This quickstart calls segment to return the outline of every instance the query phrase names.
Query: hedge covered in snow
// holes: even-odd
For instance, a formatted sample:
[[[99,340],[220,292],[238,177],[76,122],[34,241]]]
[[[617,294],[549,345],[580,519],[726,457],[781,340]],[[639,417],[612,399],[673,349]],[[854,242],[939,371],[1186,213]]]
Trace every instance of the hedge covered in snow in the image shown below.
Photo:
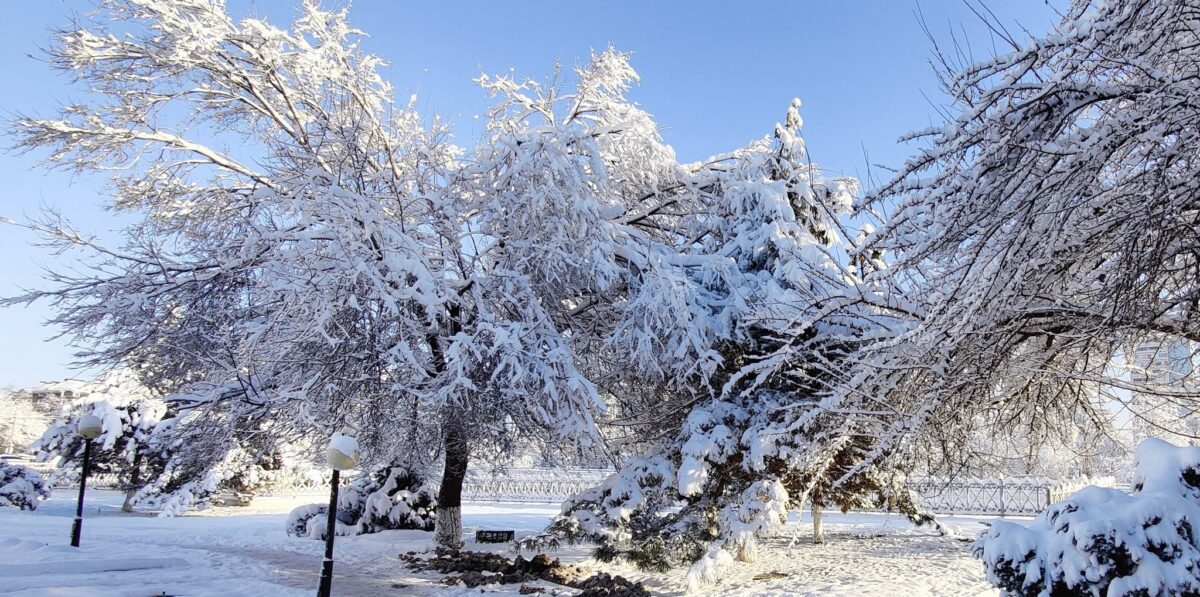
[[[402,466],[391,466],[371,475],[360,476],[339,492],[336,535],[358,535],[393,529],[416,529],[432,531],[435,525],[437,485]],[[292,536],[325,539],[327,504],[299,506],[289,514],[286,524],[287,533]]]
[[[1200,447],[1177,447],[1161,440],[1148,439],[1136,450],[1133,494],[1110,488],[1085,487],[1064,501],[1052,505],[1027,526],[998,520],[976,543],[973,552],[984,561],[988,580],[1009,595],[1184,596],[1200,596],[1200,537],[1196,536],[1200,520]]]
[[[48,486],[38,472],[32,469],[21,465],[11,464],[5,460],[0,460],[0,507],[12,506],[24,510],[36,510],[39,501],[49,498],[51,494]]]

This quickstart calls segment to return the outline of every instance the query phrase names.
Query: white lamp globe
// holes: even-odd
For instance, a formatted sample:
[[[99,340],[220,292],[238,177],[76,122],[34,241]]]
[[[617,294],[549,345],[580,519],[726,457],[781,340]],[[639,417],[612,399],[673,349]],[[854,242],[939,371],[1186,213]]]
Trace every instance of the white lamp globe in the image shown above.
[[[77,431],[78,435],[86,440],[94,439],[100,436],[103,431],[103,426],[102,421],[99,417],[89,414],[81,417],[77,423]]]
[[[357,441],[354,437],[339,432],[332,435],[327,453],[327,461],[330,467],[337,470],[350,470],[356,467],[361,457]]]

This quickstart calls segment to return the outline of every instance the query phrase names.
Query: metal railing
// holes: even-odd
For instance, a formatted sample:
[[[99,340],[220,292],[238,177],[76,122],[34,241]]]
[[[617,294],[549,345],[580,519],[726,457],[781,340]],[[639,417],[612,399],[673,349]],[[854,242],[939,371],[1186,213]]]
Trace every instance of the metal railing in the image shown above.
[[[463,489],[463,500],[475,502],[503,502],[556,503],[564,501],[585,490],[598,485],[615,471],[604,469],[573,469],[511,468],[498,475],[478,474],[469,475]]]
[[[1062,480],[1038,477],[1000,477],[996,478],[961,478],[950,480],[934,478],[913,478],[908,481],[908,486],[919,495],[923,506],[931,512],[942,514],[1020,515],[1035,515],[1053,503],[1063,500],[1076,491],[1087,485],[1114,486],[1113,478],[1090,478],[1084,477]]]
[[[981,478],[959,478],[951,480],[925,477],[909,478],[908,485],[919,497],[922,504],[928,511],[939,514],[1012,515],[1034,515],[1087,485],[1114,486],[1112,477],[1059,479],[1036,477]],[[605,469],[559,468],[510,468],[496,473],[471,470],[463,489],[463,501],[477,502],[560,503],[583,491],[599,484],[614,471]],[[297,475],[269,491],[268,495],[282,496],[325,492],[323,470],[321,474]],[[118,475],[93,475],[89,477],[89,487],[114,489],[122,487]],[[67,488],[73,480],[69,474],[60,480],[58,488]],[[53,470],[42,463],[34,466],[47,474]]]

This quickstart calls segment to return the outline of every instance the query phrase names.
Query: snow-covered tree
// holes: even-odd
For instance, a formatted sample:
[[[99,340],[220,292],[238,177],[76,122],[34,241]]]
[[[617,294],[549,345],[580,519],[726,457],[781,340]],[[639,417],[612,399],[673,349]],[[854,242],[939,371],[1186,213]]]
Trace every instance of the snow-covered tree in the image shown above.
[[[251,438],[260,447],[306,441],[347,425],[360,429],[370,468],[404,457],[417,470],[442,462],[438,541],[453,546],[461,543],[459,508],[462,481],[473,449],[507,445],[514,432],[536,440],[600,440],[593,419],[606,405],[583,366],[599,372],[616,349],[662,379],[701,379],[714,368],[710,296],[692,281],[672,291],[691,264],[677,249],[704,240],[666,225],[709,217],[687,209],[697,189],[676,179],[681,169],[646,114],[622,96],[635,77],[622,53],[605,51],[574,73],[575,89],[502,78],[480,80],[499,100],[476,152],[464,157],[437,122],[425,128],[415,111],[392,102],[390,86],[377,75],[379,60],[360,51],[344,11],[328,12],[306,2],[289,30],[252,18],[234,21],[219,2],[129,1],[105,2],[97,21],[59,32],[49,58],[90,90],[87,103],[65,107],[57,119],[21,118],[13,128],[21,149],[50,149],[49,164],[67,169],[115,171],[113,207],[135,218],[121,247],[102,246],[56,219],[33,224],[63,250],[80,249],[88,260],[83,273],[55,273],[53,287],[15,300],[49,300],[59,310],[54,322],[86,347],[87,363],[128,366],[173,405],[176,413],[157,433],[170,455],[155,491],[204,493]]]
[[[119,475],[126,495],[122,510],[132,512],[136,494],[161,474],[166,456],[162,447],[151,438],[166,413],[166,405],[151,395],[147,389],[139,385],[129,371],[114,371],[92,386],[90,395],[65,407],[62,417],[55,420],[31,446],[40,461],[56,460],[56,465],[63,474],[77,474],[84,451],[84,440],[76,433],[80,418],[89,415],[97,416],[102,421],[102,434],[93,440],[89,467],[93,473]]]
[[[673,228],[692,231],[687,243],[676,247],[677,256],[656,265],[637,282],[662,284],[629,300],[629,308],[645,309],[638,301],[659,303],[637,314],[673,312],[662,303],[675,299],[679,308],[694,309],[687,334],[691,371],[669,373],[657,383],[647,383],[645,367],[624,369],[641,378],[605,383],[620,392],[618,422],[633,431],[627,445],[641,444],[640,453],[604,483],[570,501],[546,533],[523,542],[528,548],[578,541],[595,542],[600,559],[627,558],[641,566],[655,569],[690,564],[692,581],[714,580],[721,563],[755,558],[758,537],[781,530],[788,510],[811,503],[815,508],[879,506],[902,511],[920,523],[929,521],[903,484],[903,471],[861,465],[876,446],[858,417],[823,410],[822,403],[852,366],[857,347],[887,330],[889,319],[868,308],[875,299],[859,275],[880,265],[872,260],[852,262],[839,216],[847,212],[854,182],[828,178],[806,160],[797,102],[772,137],[679,173],[681,190],[669,196],[697,214]],[[617,333],[643,334],[646,327],[626,323]]]

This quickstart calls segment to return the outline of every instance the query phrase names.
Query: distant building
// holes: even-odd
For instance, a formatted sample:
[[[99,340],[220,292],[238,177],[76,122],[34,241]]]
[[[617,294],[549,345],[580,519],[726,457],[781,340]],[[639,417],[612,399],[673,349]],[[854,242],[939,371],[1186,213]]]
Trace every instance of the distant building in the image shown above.
[[[66,379],[58,381],[44,381],[38,386],[28,390],[34,399],[72,399],[85,396],[90,393],[88,389],[90,384],[81,380],[75,379]]]
[[[36,410],[48,416],[57,416],[62,407],[79,398],[85,397],[90,394],[90,383],[76,379],[65,379],[57,381],[44,381],[38,386],[26,390],[30,397]]]
[[[52,416],[37,409],[29,392],[24,390],[1,389],[0,394],[0,453],[10,455],[24,453],[29,444],[42,434],[52,419]]]
[[[1163,393],[1132,391],[1131,396],[1131,408],[1137,415],[1132,422],[1136,442],[1149,437],[1156,437],[1182,445],[1198,443],[1193,437],[1200,434],[1200,414],[1190,406],[1192,401],[1180,396],[1168,395],[1197,391],[1197,385],[1193,378],[1196,373],[1196,348],[1193,343],[1177,339],[1169,339],[1157,342],[1147,342],[1137,347],[1131,360],[1130,381],[1139,386],[1161,391]]]
[[[1136,382],[1171,385],[1176,384],[1192,374],[1194,369],[1192,361],[1192,348],[1188,342],[1180,340],[1144,343],[1135,350],[1133,362],[1135,368],[1132,373],[1131,379]]]

